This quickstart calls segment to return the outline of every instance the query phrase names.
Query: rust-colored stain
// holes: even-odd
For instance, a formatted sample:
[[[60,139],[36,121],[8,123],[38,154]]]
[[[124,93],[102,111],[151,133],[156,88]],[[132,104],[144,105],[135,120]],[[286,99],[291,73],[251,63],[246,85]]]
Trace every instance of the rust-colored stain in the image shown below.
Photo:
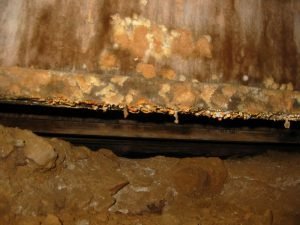
[[[172,104],[179,107],[179,108],[188,109],[192,107],[195,103],[196,97],[191,87],[185,83],[181,83],[173,86],[172,91],[173,95]]]
[[[177,54],[183,57],[188,57],[192,55],[194,48],[194,44],[191,32],[186,30],[177,30],[178,34],[176,38],[174,40],[172,44],[172,52],[174,52],[174,54]]]
[[[119,58],[118,60],[117,56],[112,53],[108,52],[104,52],[101,56],[99,61],[100,67],[103,70],[109,70],[118,69],[120,65]]]
[[[299,1],[285,1],[235,0],[231,1],[223,0],[218,1],[204,0],[165,0],[162,4],[161,0],[142,1],[130,0],[126,1],[118,0],[92,0],[83,2],[70,2],[66,0],[57,1],[41,0],[23,1],[5,0],[1,6],[0,17],[5,19],[0,25],[1,38],[0,43],[0,66],[18,66],[43,69],[92,73],[101,75],[110,74],[112,70],[118,70],[119,74],[127,76],[134,72],[138,63],[153,64],[158,74],[161,68],[171,68],[177,75],[175,80],[179,81],[183,76],[190,81],[239,84],[257,87],[285,90],[300,90],[300,30]],[[105,56],[108,51],[111,55]]]
[[[200,82],[235,83],[258,87],[265,87],[278,90],[300,90],[300,30],[299,1],[281,1],[239,0],[227,1],[195,0],[191,1],[183,0],[166,0],[162,2],[158,0],[144,1],[130,0],[126,1],[118,0],[111,1],[93,0],[82,3],[65,0],[58,1],[40,0],[33,0],[29,2],[25,0],[5,0],[1,5],[0,17],[5,18],[0,25],[1,38],[0,43],[0,66],[17,66],[56,70],[103,74],[109,73],[118,68],[119,74],[127,76],[135,71],[137,63],[155,64],[156,72],[167,66],[177,74],[176,81],[183,75],[188,81],[196,80]],[[115,58],[102,56],[107,52],[111,53]]]
[[[136,71],[137,73],[141,73],[145,78],[150,79],[155,77],[156,75],[155,67],[151,64],[149,64],[139,63],[138,65],[137,63]]]
[[[176,72],[173,70],[169,68],[165,68],[161,69],[160,73],[163,78],[170,80],[175,80],[177,76]]]
[[[176,55],[186,59],[199,57],[200,58],[212,58],[212,38],[208,35],[201,36],[196,42],[190,30],[182,29],[175,29],[169,30],[162,24],[156,24],[145,18],[137,15],[131,17],[121,18],[119,14],[117,14],[112,17],[113,35],[112,39],[114,48],[128,51],[133,59],[140,60],[147,63],[151,58],[160,64],[165,59],[169,59],[172,55]]]
[[[195,45],[195,47],[194,51],[197,57],[198,56],[208,58],[212,58],[212,46],[211,42],[212,40],[210,36],[205,36],[198,39]]]
[[[113,39],[115,43],[116,48],[120,47],[123,50],[128,50],[131,54],[133,58],[143,58],[145,55],[146,50],[149,48],[149,44],[146,37],[148,31],[147,27],[143,26],[144,25],[135,26],[133,30],[129,35],[125,29],[122,33],[119,29],[123,29],[117,27],[113,37]],[[131,17],[126,19],[131,20]],[[122,26],[119,24],[115,25],[118,26]],[[118,22],[121,23],[123,22]]]

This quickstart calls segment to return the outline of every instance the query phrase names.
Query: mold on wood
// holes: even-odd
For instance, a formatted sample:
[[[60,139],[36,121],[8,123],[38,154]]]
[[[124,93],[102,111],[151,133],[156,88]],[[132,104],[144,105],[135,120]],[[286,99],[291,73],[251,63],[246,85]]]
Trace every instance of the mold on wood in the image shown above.
[[[168,68],[176,73],[176,77],[171,75],[172,79],[178,80],[183,77],[190,81],[195,80],[202,82],[222,82],[285,90],[290,89],[300,90],[300,42],[300,2],[295,0],[278,1],[246,0],[221,1],[217,0],[167,0],[163,1],[155,0],[144,1],[132,0],[125,1],[117,0],[106,1],[102,0],[73,1],[69,0],[35,0],[29,1],[1,0],[0,22],[0,65],[5,66],[18,66],[65,71],[90,72],[96,73],[100,76],[111,73],[112,69],[117,70],[119,74],[127,76],[135,73],[138,63],[152,64],[159,75],[162,68]],[[274,84],[269,85],[271,79]]]
[[[159,113],[173,115],[176,121],[178,121],[178,113],[189,114],[200,116],[205,116],[219,120],[240,118],[245,119],[259,119],[293,121],[300,121],[300,93],[296,91],[263,89],[255,87],[250,87],[242,85],[206,83],[168,80],[159,76],[148,78],[149,71],[140,71],[145,75],[135,74],[128,76],[114,75],[114,74],[103,76],[93,73],[56,72],[54,71],[12,67],[0,67],[0,102],[21,102],[25,100],[26,102],[45,105],[59,105],[67,107],[83,107],[95,110],[124,110],[124,117],[130,113]]]
[[[0,92],[2,100],[25,99],[45,104],[82,105],[97,109],[117,108],[125,111],[124,115],[137,112],[158,112],[173,114],[177,122],[179,113],[188,113],[218,118],[256,118],[282,120],[300,120],[300,62],[300,2],[295,0],[280,1],[276,0],[265,1],[261,0],[191,0],[127,0],[85,0],[76,1],[68,0],[35,0],[29,1],[1,0],[0,5]]]

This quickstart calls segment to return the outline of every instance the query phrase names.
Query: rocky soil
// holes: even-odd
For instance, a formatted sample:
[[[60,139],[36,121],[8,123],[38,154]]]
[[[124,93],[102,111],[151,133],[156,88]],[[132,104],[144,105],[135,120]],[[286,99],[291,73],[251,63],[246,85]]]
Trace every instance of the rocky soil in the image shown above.
[[[240,225],[300,225],[300,153],[269,152],[258,156],[236,159],[222,160],[218,158],[170,158],[158,156],[153,158],[141,159],[128,159],[118,157],[108,150],[102,149],[95,153],[84,147],[76,147],[62,140],[41,138],[29,131],[12,128],[7,128],[0,126],[0,224],[35,225],[89,225],[104,224],[153,225],[157,224],[176,225],[213,225],[217,224]]]

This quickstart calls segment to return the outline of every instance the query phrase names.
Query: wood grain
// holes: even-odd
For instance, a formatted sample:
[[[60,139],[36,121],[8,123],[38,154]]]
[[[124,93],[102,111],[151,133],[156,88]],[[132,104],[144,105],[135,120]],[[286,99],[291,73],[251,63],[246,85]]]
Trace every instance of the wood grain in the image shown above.
[[[107,137],[129,139],[167,140],[188,141],[221,142],[259,144],[300,144],[300,133],[299,129],[287,129],[281,128],[263,127],[252,128],[246,127],[223,127],[210,125],[194,124],[155,123],[148,122],[144,123],[127,120],[108,120],[85,118],[77,118],[46,115],[36,115],[4,113],[0,113],[0,123],[6,126],[17,127],[24,129],[29,129],[37,133],[41,134],[69,136],[80,136],[102,138]]]
[[[112,53],[120,62],[120,66],[115,72],[122,75],[129,75],[135,72],[136,63],[135,55],[127,49],[114,49],[112,16],[119,15],[121,19],[138,17],[150,21],[152,27],[159,26],[164,26],[168,32],[184,30],[190,39],[195,42],[205,35],[211,37],[212,51],[212,58],[204,58],[199,56],[187,57],[173,53],[169,57],[158,60],[152,58],[141,60],[145,63],[153,64],[158,72],[163,68],[171,68],[177,75],[177,79],[183,76],[188,80],[236,83],[261,87],[266,83],[271,82],[270,87],[277,89],[281,87],[285,89],[288,83],[293,89],[300,90],[300,2],[296,0],[189,0],[150,0],[146,1],[128,0],[81,0],[77,1],[69,0],[0,0],[0,7],[0,66],[18,66],[67,71],[88,72],[96,72],[100,76],[111,73],[99,64],[100,57],[108,51]]]

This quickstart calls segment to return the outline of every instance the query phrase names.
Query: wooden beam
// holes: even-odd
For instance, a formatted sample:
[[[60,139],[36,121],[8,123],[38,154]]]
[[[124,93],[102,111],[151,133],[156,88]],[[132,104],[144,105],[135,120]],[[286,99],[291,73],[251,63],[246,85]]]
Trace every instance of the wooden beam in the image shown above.
[[[82,118],[45,115],[22,114],[12,113],[0,113],[0,123],[6,126],[17,127],[24,129],[29,129],[37,133],[47,135],[79,136],[90,137],[105,138],[103,137],[130,139],[130,138],[141,139],[190,141],[229,142],[234,143],[248,143],[257,144],[261,143],[274,144],[300,144],[300,129],[282,129],[267,127],[252,128],[246,127],[223,127],[210,125],[194,124],[155,123],[151,122],[147,122],[143,123],[124,119],[118,120],[106,120],[94,118]]]

